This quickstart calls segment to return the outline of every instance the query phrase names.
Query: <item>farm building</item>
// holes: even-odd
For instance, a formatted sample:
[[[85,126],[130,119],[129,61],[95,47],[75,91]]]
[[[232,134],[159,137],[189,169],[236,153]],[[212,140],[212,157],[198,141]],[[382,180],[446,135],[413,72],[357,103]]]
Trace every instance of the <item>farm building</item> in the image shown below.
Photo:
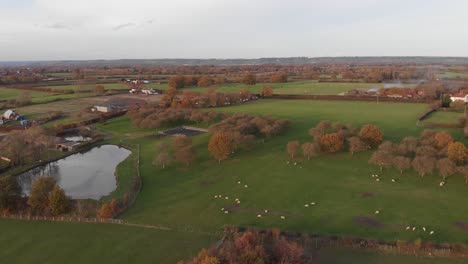
[[[468,95],[463,96],[463,95],[458,94],[456,95],[452,95],[450,98],[452,102],[459,101],[464,101],[466,104],[468,101]]]
[[[116,110],[118,109],[114,106],[110,104],[103,104],[101,105],[97,105],[93,107],[93,111],[95,111],[105,113],[111,112]]]
[[[20,115],[13,110],[10,109],[8,110],[3,114],[2,119],[9,120],[22,120],[24,117]]]
[[[69,152],[77,150],[78,148],[81,144],[82,143],[78,142],[65,141],[56,144],[56,149],[60,150],[64,152]]]

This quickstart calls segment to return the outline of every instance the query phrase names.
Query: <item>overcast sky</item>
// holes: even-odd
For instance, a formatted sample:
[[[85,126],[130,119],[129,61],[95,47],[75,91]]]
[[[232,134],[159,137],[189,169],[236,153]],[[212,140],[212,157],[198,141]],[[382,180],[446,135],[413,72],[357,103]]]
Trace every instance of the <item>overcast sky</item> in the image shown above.
[[[0,61],[19,60],[111,59],[132,58],[245,58],[306,56],[310,57],[331,56],[468,56],[468,0],[462,0],[165,0],[0,0]]]

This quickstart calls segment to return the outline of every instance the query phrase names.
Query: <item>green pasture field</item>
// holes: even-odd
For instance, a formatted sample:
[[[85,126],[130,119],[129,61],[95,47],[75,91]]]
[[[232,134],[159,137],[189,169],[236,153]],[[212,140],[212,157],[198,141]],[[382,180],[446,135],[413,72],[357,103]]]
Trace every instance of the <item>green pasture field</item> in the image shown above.
[[[468,72],[464,73],[452,72],[446,72],[436,75],[440,78],[468,78]]]
[[[36,91],[29,91],[25,90],[15,89],[0,87],[0,100],[7,100],[16,99],[22,95],[23,93],[27,93],[33,98],[37,98],[50,96],[52,94],[51,93]]]
[[[322,155],[309,161],[298,158],[287,165],[286,143],[293,140],[312,141],[307,131],[323,119],[361,126],[365,124],[375,124],[385,132],[385,139],[395,142],[406,136],[417,136],[424,128],[416,126],[416,119],[429,107],[423,104],[292,100],[261,100],[247,104],[216,109],[223,112],[271,115],[291,120],[291,127],[285,134],[263,141],[259,140],[251,151],[239,151],[221,164],[210,158],[207,148],[209,133],[193,137],[197,158],[195,163],[188,167],[175,163],[164,169],[152,165],[158,145],[171,138],[155,138],[156,129],[134,129],[126,117],[117,118],[97,127],[112,135],[111,143],[139,144],[141,148],[141,175],[143,179],[143,188],[134,206],[120,217],[131,223],[167,226],[179,231],[175,233],[147,230],[140,231],[129,227],[55,223],[50,224],[9,221],[0,221],[0,225],[7,235],[0,236],[0,248],[13,248],[0,254],[1,259],[19,259],[18,263],[34,260],[58,263],[65,258],[82,262],[95,257],[97,261],[113,263],[121,261],[164,263],[172,263],[181,258],[188,258],[201,247],[206,247],[228,225],[265,229],[278,228],[285,231],[394,240],[400,239],[413,241],[420,238],[426,241],[468,243],[468,232],[459,228],[456,224],[468,222],[468,210],[463,209],[468,201],[468,186],[458,174],[450,177],[445,187],[438,187],[442,177],[434,174],[421,179],[413,170],[401,174],[393,169],[381,171],[368,163],[371,153]],[[389,260],[401,263],[464,263],[457,260],[441,260],[404,256],[387,256],[344,250],[335,259],[333,250],[323,254],[328,263],[396,263]],[[126,161],[119,166],[117,174],[129,172],[134,163]],[[44,247],[61,249],[54,255],[45,253]],[[463,140],[460,131],[453,129],[452,133],[457,140]],[[380,174],[381,181],[377,183],[371,174]],[[417,227],[416,231],[407,231],[406,226]],[[238,205],[233,202],[237,197],[242,202]],[[207,237],[196,234],[213,234]],[[45,236],[54,238],[43,241]],[[224,198],[213,198],[220,194]],[[428,235],[431,229],[435,235]]]
[[[309,81],[296,81],[298,82],[278,83],[258,83],[255,85],[247,85],[239,83],[230,84],[226,84],[218,87],[212,86],[220,92],[237,92],[243,89],[247,89],[252,93],[260,93],[263,86],[267,86],[272,87],[274,91],[274,94],[287,94],[310,95],[337,95],[353,89],[366,90],[373,88],[383,87],[383,84],[377,83],[341,83]],[[203,92],[209,88],[192,87],[191,87],[181,89],[199,92]],[[167,89],[167,84],[156,85],[151,83],[150,87],[164,90]],[[412,85],[404,85],[408,87],[412,87]]]
[[[454,124],[458,123],[459,119],[463,117],[465,117],[464,116],[463,112],[448,112],[438,111],[433,113],[432,113],[428,118],[423,121],[427,122],[444,123]]]

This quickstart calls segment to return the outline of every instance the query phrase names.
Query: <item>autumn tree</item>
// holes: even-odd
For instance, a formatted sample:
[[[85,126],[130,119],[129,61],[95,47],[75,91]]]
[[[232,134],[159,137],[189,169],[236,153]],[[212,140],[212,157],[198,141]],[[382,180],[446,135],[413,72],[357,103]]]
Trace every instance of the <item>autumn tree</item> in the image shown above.
[[[320,137],[319,142],[321,150],[322,151],[326,153],[334,153],[339,151],[343,149],[344,144],[343,137],[342,139],[338,133],[330,133],[324,135]]]
[[[320,137],[326,133],[332,126],[332,122],[328,120],[324,120],[320,122],[314,127],[309,130],[309,135],[313,137],[314,139],[314,140],[318,141]]]
[[[464,165],[466,166],[461,166],[457,167],[457,172],[461,174],[464,178],[465,184],[467,184],[468,182],[468,166]]]
[[[105,87],[102,85],[96,85],[95,89],[95,93],[97,94],[101,94],[105,93]]]
[[[271,82],[274,83],[286,83],[288,80],[288,74],[283,72],[281,72],[279,73],[273,74],[271,77]]]
[[[385,166],[385,168],[390,168],[392,164],[393,156],[389,153],[382,151],[375,151],[369,160],[369,164],[373,164],[379,166],[380,170],[381,172]]]
[[[412,162],[411,164],[413,168],[417,171],[420,176],[423,177],[427,174],[431,174],[434,171],[436,163],[436,159],[432,157],[426,156],[416,156]]]
[[[63,189],[61,188],[57,185],[55,185],[50,194],[49,200],[49,204],[51,211],[52,214],[56,216],[59,215],[66,213],[70,208],[70,201],[66,195]]]
[[[303,247],[298,244],[298,243],[290,241],[283,237],[281,237],[275,243],[273,251],[274,255],[275,263],[294,264],[300,264],[301,262],[304,251]]]
[[[290,158],[290,159],[294,159],[300,147],[300,145],[299,141],[290,141],[292,142],[288,142],[287,147],[287,151]]]
[[[21,188],[18,183],[16,178],[12,176],[2,176],[4,177],[0,177],[0,210],[14,210],[17,204],[17,203],[21,197]]]
[[[439,148],[443,148],[449,145],[449,143],[453,142],[453,138],[448,132],[442,131],[444,132],[439,132],[435,134],[434,138],[436,141],[436,146]]]
[[[268,86],[263,86],[261,90],[261,93],[262,97],[269,97],[273,96],[273,88],[272,88]]]
[[[109,202],[105,202],[99,209],[97,213],[98,218],[104,219],[108,219],[113,217],[117,212],[118,208],[117,201],[114,199],[113,199]]]
[[[187,166],[191,164],[195,159],[195,155],[191,139],[188,137],[184,135],[177,135],[179,136],[175,136],[173,141],[174,145],[175,159],[180,162],[186,164]]]
[[[319,152],[319,147],[315,144],[310,142],[306,142],[301,146],[304,157],[306,157],[309,161],[311,157],[313,157],[317,156]]]
[[[456,173],[457,172],[457,168],[456,165],[451,159],[447,158],[444,158],[437,161],[437,168],[439,172],[439,173],[443,178],[444,180],[448,177]]]
[[[393,157],[392,162],[393,166],[399,170],[401,175],[402,173],[403,175],[403,171],[408,169],[411,168],[411,159],[407,157],[401,156],[395,156],[397,157]]]
[[[166,150],[161,150],[156,156],[153,162],[153,164],[157,166],[161,166],[164,169],[171,161],[171,157],[168,151]]]
[[[241,82],[247,85],[255,85],[257,81],[256,80],[256,75],[251,73],[246,74],[243,78]]]
[[[224,132],[215,132],[211,137],[208,146],[208,148],[211,154],[214,158],[218,160],[219,163],[223,160],[227,159],[232,152],[234,148],[233,143],[233,138],[228,134]]]
[[[170,78],[168,83],[169,87],[176,89],[179,89],[184,87],[185,85],[185,77],[182,75],[178,75]]]
[[[55,180],[51,177],[41,176],[33,183],[28,201],[27,202],[31,208],[32,212],[37,214],[41,214],[45,212],[49,205],[49,197],[51,193],[55,186]]]
[[[190,263],[191,264],[219,264],[221,263],[219,259],[215,256],[212,256],[207,249],[202,249],[199,253]]]
[[[359,135],[361,139],[362,140],[367,144],[372,147],[378,146],[382,141],[383,139],[384,134],[377,126],[371,125],[366,125],[361,128]]]
[[[213,84],[213,80],[208,76],[206,75],[201,76],[198,80],[197,85],[199,87],[208,87],[212,85]]]
[[[460,142],[452,142],[454,143],[449,143],[447,153],[448,158],[450,159],[457,164],[461,165],[462,164],[464,163],[467,158],[467,152],[466,148],[464,144]]]
[[[347,139],[349,146],[349,150],[353,156],[355,152],[361,152],[366,150],[369,148],[367,144],[358,137],[354,136]]]
[[[167,107],[171,106],[176,100],[177,94],[176,88],[172,87],[170,87],[164,91],[164,94],[161,100],[164,104]]]

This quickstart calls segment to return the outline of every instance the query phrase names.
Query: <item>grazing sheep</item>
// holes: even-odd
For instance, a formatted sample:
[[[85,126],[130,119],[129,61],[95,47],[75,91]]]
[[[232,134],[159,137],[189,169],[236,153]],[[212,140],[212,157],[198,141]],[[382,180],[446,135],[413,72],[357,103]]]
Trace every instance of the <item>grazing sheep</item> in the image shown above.
[[[410,226],[408,226],[407,225],[406,230],[409,230],[410,228]]]
[[[257,217],[260,218],[263,216],[260,214],[258,214]]]
[[[434,231],[430,231],[430,233],[428,234],[433,235],[434,233]]]
[[[312,205],[316,205],[316,203],[314,202],[309,203]]]
[[[236,183],[241,184],[241,182],[239,181]]]
[[[381,211],[377,210],[376,209],[375,214],[379,214],[380,212]]]
[[[217,194],[216,196],[215,194],[214,198],[218,198]]]
[[[294,162],[294,166],[298,165],[297,164],[297,162]]]
[[[380,182],[380,179],[378,178],[375,180],[378,182]]]
[[[308,207],[309,207],[309,204],[306,204],[303,206]]]
[[[426,228],[424,227],[422,227],[423,231],[426,232]]]
[[[228,214],[230,212],[228,211],[224,211],[225,214]]]
[[[290,164],[290,161],[287,161],[287,164]]]
[[[224,208],[221,208],[221,211],[224,211]]]
[[[268,210],[266,209],[263,211],[266,213],[268,213]]]
[[[445,182],[440,182],[439,186],[442,187],[445,185]]]
[[[225,199],[228,200],[230,198],[226,196]]]
[[[393,182],[396,182],[396,180],[394,179],[390,180]]]
[[[239,199],[236,203],[239,204],[241,203]]]
[[[416,229],[416,227],[414,227],[413,226],[412,231],[415,231]]]
[[[248,185],[244,185],[245,188],[248,188]]]
[[[281,216],[281,219],[285,219],[285,216]]]

